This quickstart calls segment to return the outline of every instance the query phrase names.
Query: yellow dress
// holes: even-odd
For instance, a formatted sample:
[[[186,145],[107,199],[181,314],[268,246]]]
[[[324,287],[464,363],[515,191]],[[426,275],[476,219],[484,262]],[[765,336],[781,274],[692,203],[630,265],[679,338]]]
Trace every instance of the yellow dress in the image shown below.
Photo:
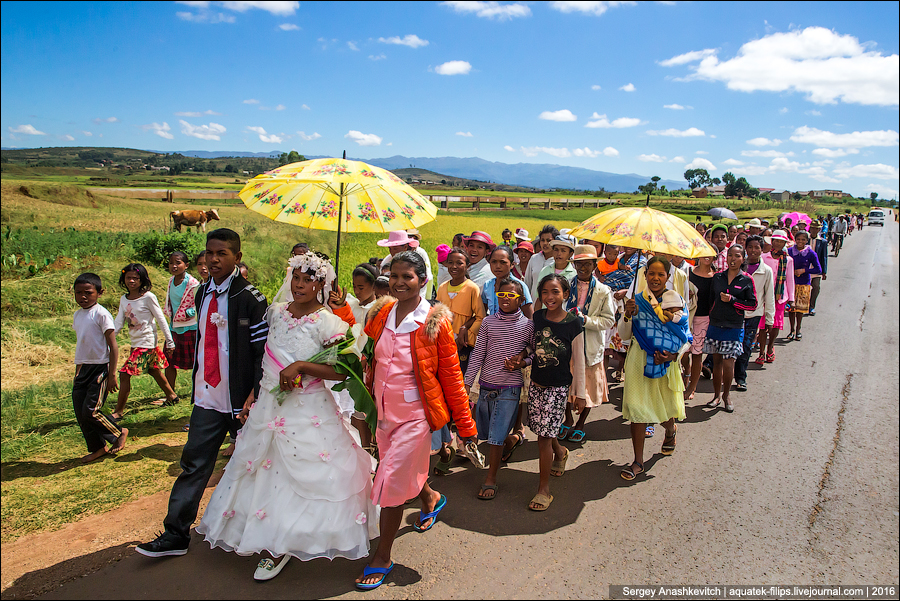
[[[681,421],[686,418],[683,393],[685,389],[680,370],[681,352],[677,359],[671,362],[665,376],[655,379],[644,376],[644,368],[646,364],[647,356],[636,340],[632,339],[625,362],[624,375],[625,380],[623,396],[623,418],[633,423],[661,424],[673,417]],[[631,321],[619,320],[619,334],[631,338]]]

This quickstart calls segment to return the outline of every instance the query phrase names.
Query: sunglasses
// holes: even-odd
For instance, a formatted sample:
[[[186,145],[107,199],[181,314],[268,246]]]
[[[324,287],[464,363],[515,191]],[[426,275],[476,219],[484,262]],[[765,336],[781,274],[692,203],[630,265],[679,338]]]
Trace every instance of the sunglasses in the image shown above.
[[[498,298],[509,299],[514,299],[520,297],[521,295],[517,293],[513,292],[497,292],[496,295]]]

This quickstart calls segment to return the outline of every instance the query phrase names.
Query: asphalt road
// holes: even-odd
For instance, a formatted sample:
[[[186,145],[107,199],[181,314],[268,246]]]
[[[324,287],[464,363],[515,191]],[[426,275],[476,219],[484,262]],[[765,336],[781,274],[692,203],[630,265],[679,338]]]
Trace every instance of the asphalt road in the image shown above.
[[[848,238],[840,257],[831,261],[816,316],[805,321],[803,341],[779,345],[776,362],[761,369],[751,364],[748,393],[733,393],[736,409],[732,415],[702,407],[712,397],[710,383],[705,380],[679,431],[677,452],[669,458],[659,455],[660,433],[648,442],[647,475],[627,484],[618,473],[631,459],[628,427],[621,418],[621,391],[613,390],[613,403],[593,411],[584,444],[566,443],[572,452],[566,475],[551,482],[555,501],[546,513],[532,513],[525,507],[537,488],[537,446],[532,435],[500,477],[498,499],[485,503],[474,498],[483,474],[466,463],[433,484],[450,499],[433,530],[419,535],[410,526],[418,510],[410,505],[393,553],[397,565],[386,586],[368,594],[355,591],[352,584],[365,562],[293,561],[275,580],[260,585],[251,579],[257,559],[210,550],[196,534],[187,556],[154,561],[135,554],[55,590],[48,598],[273,598],[367,597],[378,598],[593,598],[607,596],[610,584],[898,584],[898,278],[898,229],[894,222],[882,228],[867,227]]]

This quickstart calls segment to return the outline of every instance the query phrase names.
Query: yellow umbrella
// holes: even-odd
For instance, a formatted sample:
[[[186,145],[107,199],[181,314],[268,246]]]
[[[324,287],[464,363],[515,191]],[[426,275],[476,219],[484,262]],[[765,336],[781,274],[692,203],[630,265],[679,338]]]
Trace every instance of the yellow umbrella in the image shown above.
[[[310,229],[337,231],[336,271],[339,265],[340,231],[380,233],[403,229],[416,228],[435,219],[437,215],[436,207],[415,190],[389,171],[358,161],[334,158],[324,158],[304,161],[285,165],[250,179],[238,195],[247,207],[272,219]]]
[[[658,253],[664,253],[687,258],[694,258],[717,255],[715,249],[687,222],[676,216],[647,207],[627,207],[604,211],[585,221],[570,232],[572,236],[620,246],[625,246]]]

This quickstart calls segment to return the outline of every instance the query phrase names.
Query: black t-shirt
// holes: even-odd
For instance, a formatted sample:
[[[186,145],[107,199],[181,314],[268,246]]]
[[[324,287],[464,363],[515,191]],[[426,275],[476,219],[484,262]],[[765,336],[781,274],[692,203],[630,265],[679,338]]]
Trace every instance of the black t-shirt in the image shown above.
[[[546,317],[547,309],[542,309],[534,313],[533,318],[535,331],[534,338],[534,344],[535,352],[531,376],[532,380],[539,385],[547,387],[558,387],[571,385],[573,378],[570,369],[570,363],[573,342],[583,331],[581,321],[569,312],[563,321],[559,322],[550,321]]]
[[[697,287],[697,304],[695,317],[704,317],[709,316],[711,307],[710,294],[712,283],[712,277],[704,277],[696,275],[692,269],[689,275],[689,281]]]

